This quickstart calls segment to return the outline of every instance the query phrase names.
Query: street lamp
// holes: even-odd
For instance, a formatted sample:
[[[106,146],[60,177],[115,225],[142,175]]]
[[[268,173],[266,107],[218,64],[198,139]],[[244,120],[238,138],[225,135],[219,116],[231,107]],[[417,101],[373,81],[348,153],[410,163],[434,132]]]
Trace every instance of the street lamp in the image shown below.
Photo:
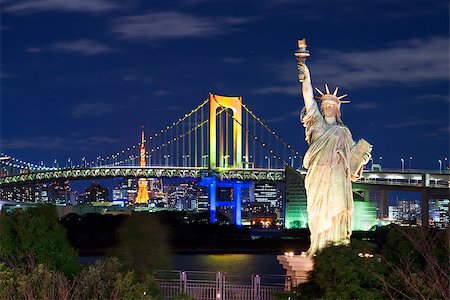
[[[169,155],[164,155],[165,163],[166,167],[167,166],[169,165],[168,160],[169,162],[170,155],[168,154]]]
[[[228,166],[228,160],[230,156],[231,155],[223,155],[222,158],[223,161],[223,165],[226,169]]]
[[[404,171],[404,160],[402,157],[401,162],[401,169],[403,173]]]
[[[371,171],[373,171],[373,157],[370,158],[371,164]]]
[[[411,170],[411,162],[413,158],[411,155],[409,158],[409,168],[407,169]]]
[[[267,159],[268,170],[269,168],[270,170],[270,157],[266,156],[265,155],[265,159]]]
[[[441,174],[442,170],[442,160],[439,159],[438,161],[439,165],[439,171]]]
[[[381,172],[381,166],[382,156],[380,156],[379,159],[379,169]]]
[[[447,162],[448,160],[448,159],[446,156],[444,159],[444,170],[447,170],[448,166]]]
[[[207,160],[209,156],[208,154],[204,154],[203,156],[202,154],[202,167],[205,167],[207,164]]]
[[[187,161],[189,157],[189,155],[182,155],[183,163],[183,167],[186,167],[187,165]]]

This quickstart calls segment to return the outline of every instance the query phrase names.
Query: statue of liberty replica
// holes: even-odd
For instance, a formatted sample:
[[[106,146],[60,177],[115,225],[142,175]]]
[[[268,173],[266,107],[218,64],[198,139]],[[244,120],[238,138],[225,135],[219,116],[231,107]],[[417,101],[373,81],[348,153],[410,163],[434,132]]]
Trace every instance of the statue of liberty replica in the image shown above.
[[[311,243],[306,255],[311,256],[330,244],[335,245],[349,245],[352,228],[353,204],[352,182],[357,180],[361,175],[365,164],[370,160],[372,147],[368,142],[362,139],[357,144],[352,138],[351,132],[343,123],[341,119],[341,105],[350,101],[341,100],[348,95],[338,96],[338,87],[331,93],[326,83],[324,92],[316,88],[319,94],[317,103],[314,98],[313,88],[311,82],[310,72],[304,61],[309,56],[305,40],[299,40],[299,49],[295,52],[304,102],[304,106],[300,118],[305,130],[306,140],[309,146],[303,160],[303,165],[307,170],[305,185],[307,197],[307,208]]]

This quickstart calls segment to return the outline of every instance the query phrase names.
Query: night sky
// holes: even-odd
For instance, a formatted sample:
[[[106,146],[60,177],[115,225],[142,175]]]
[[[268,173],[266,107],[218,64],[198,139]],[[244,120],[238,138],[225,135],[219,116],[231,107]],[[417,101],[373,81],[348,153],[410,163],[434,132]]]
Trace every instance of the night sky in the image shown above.
[[[139,142],[141,125],[151,134],[167,126],[201,103],[209,93],[243,96],[244,102],[275,131],[303,154],[308,149],[298,115],[303,105],[294,52],[299,38],[306,38],[311,56],[307,62],[311,70],[313,85],[322,89],[325,82],[333,88],[338,85],[342,93],[348,93],[351,103],[342,106],[342,120],[351,129],[354,139],[364,138],[374,145],[373,154],[375,162],[382,156],[382,165],[388,168],[400,168],[401,157],[407,162],[412,156],[411,168],[438,169],[438,160],[449,156],[449,1],[384,0],[378,1],[314,1],[310,0],[226,1],[209,0],[169,1],[51,0],[17,1],[2,1],[1,6],[1,107],[0,150],[14,157],[37,164],[43,159],[48,166],[55,157],[62,162],[68,157],[79,163],[82,156],[93,161],[97,155],[106,156]]]

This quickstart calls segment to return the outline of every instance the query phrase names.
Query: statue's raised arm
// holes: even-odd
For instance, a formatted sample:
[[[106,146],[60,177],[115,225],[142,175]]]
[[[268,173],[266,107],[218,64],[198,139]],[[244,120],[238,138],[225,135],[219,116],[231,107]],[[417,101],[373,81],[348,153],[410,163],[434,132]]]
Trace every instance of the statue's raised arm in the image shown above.
[[[308,111],[311,106],[315,103],[312,84],[311,81],[310,73],[309,69],[305,63],[298,63],[299,75],[299,80],[302,84],[302,91],[305,107],[307,111]]]

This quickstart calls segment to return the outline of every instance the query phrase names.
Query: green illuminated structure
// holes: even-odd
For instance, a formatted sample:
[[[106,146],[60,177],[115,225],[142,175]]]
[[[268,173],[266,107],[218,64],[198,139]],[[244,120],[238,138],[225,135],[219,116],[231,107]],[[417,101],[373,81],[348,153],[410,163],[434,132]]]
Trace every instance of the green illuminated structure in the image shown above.
[[[285,213],[285,228],[289,229],[298,228],[307,228],[308,226],[307,206],[306,195],[306,191],[304,185],[304,177],[298,172],[294,169],[286,165],[285,170],[286,190]]]
[[[304,185],[304,176],[291,167],[286,166],[285,170],[286,190],[285,215],[285,228],[289,229],[300,228],[308,228],[307,202],[306,191]],[[372,202],[369,202],[368,191],[354,191],[354,208],[352,230],[357,231],[367,231],[371,229],[373,225],[376,225],[376,203]],[[360,192],[364,192],[361,197]]]
[[[376,203],[372,202],[360,201],[354,201],[354,209],[352,227],[352,231],[369,231],[376,223]]]

